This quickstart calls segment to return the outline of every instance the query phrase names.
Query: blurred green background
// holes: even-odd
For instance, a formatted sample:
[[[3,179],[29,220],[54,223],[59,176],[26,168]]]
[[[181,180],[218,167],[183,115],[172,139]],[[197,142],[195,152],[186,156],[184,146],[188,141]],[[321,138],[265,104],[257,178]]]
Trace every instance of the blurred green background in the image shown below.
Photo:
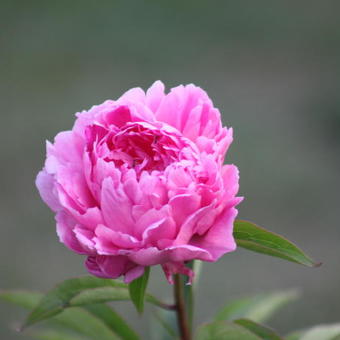
[[[241,194],[246,197],[240,208],[240,217],[252,220],[295,241],[324,265],[320,268],[312,269],[240,250],[226,256],[217,263],[205,265],[198,293],[197,308],[197,322],[205,320],[230,298],[261,291],[299,287],[303,293],[301,300],[280,313],[271,323],[280,333],[318,323],[340,321],[340,228],[339,224],[340,116],[340,1],[198,1],[127,0],[117,1],[64,0],[54,1],[0,1],[0,51],[1,143],[0,212],[1,226],[0,249],[0,288],[48,289],[63,279],[85,273],[82,257],[73,254],[57,241],[53,215],[40,199],[34,185],[35,176],[44,163],[45,139],[52,140],[55,134],[72,126],[75,113],[110,98],[116,98],[129,88],[139,86],[146,88],[159,78],[169,88],[182,83],[194,83],[206,89],[222,113],[224,124],[234,127],[235,140],[226,161],[238,164],[241,172]],[[0,338],[5,340],[24,339],[29,337],[12,332],[26,314],[15,308],[0,303]],[[150,288],[157,296],[171,297],[171,290],[159,269],[154,269]],[[128,304],[119,303],[119,310],[145,334],[148,322],[146,317],[140,319]]]

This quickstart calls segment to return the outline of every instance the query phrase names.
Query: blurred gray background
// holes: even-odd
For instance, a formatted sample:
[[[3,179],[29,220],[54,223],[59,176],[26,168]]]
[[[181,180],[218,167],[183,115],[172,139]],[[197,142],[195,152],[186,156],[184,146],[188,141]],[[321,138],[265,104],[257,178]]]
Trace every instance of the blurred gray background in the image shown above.
[[[204,88],[222,111],[224,124],[234,127],[235,139],[227,160],[238,165],[241,172],[241,194],[246,197],[240,208],[240,217],[254,221],[293,240],[324,265],[320,268],[312,269],[241,250],[226,256],[217,263],[204,266],[197,301],[197,323],[207,319],[229,299],[249,293],[297,287],[304,293],[301,299],[277,315],[270,324],[281,333],[319,323],[340,321],[340,228],[339,224],[340,76],[340,3],[336,1],[199,1],[126,0],[118,1],[63,0],[55,1],[0,1],[0,95],[1,99],[0,150],[1,154],[0,201],[1,234],[0,239],[0,288],[50,289],[54,284],[67,278],[85,273],[82,257],[72,253],[59,243],[56,236],[53,215],[40,199],[33,181],[44,160],[46,139],[52,140],[57,132],[71,128],[75,112],[88,108],[109,98],[116,98],[129,88],[136,86],[147,87],[160,78],[169,88],[182,83],[194,83]],[[0,338],[8,340],[29,338],[11,331],[25,316],[22,310],[0,303]],[[160,271],[154,269],[150,289],[156,294],[165,298],[171,296],[171,290]],[[136,327],[146,334],[147,318],[140,319],[128,304],[119,303],[118,308]]]

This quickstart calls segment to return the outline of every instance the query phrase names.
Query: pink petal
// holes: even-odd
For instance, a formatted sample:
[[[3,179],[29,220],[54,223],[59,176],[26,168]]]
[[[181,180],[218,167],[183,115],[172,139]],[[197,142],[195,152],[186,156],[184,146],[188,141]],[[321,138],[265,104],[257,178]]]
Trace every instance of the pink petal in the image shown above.
[[[182,246],[176,246],[167,248],[163,250],[159,250],[158,248],[154,247],[139,250],[128,255],[129,259],[135,263],[143,266],[147,266],[159,264],[163,264],[169,262],[178,262],[189,261],[193,259],[199,259],[207,261],[211,261],[211,256],[207,250],[197,247],[189,245],[184,245]]]
[[[164,85],[161,81],[157,81],[147,90],[146,97],[146,102],[147,106],[152,110],[150,111],[156,112],[159,107],[159,106],[165,95],[164,94]]]
[[[177,224],[177,225],[181,227],[184,221],[192,214],[199,209],[200,205],[200,196],[195,193],[191,194],[184,194],[175,196],[170,199],[169,204],[170,205],[172,209],[172,213],[173,217]]]
[[[195,274],[191,269],[187,267],[181,262],[169,262],[162,265],[163,270],[167,279],[170,284],[174,284],[173,275],[176,274],[180,274],[185,275],[189,277],[189,281],[188,284],[191,284],[193,280]]]
[[[68,214],[63,211],[61,211],[56,215],[57,229],[57,233],[61,242],[65,244],[67,247],[76,252],[80,254],[87,254],[87,250],[82,247],[82,246],[76,236],[75,237],[74,229],[77,225],[76,221]]]
[[[56,190],[54,185],[55,181],[54,180],[54,176],[47,173],[43,170],[38,173],[38,174],[35,182],[38,189],[41,197],[46,204],[54,211],[56,212],[61,209],[61,205],[59,201],[58,194]]]
[[[133,268],[126,273],[124,279],[124,283],[128,284],[130,283],[144,274],[145,268],[146,267],[141,266],[137,266]]]
[[[134,267],[134,265],[130,263],[129,259],[125,256],[97,256],[96,261],[100,269],[103,274],[104,275],[109,278],[115,279],[126,273],[130,268],[130,267]]]
[[[213,261],[217,261],[220,257],[226,253],[234,251],[236,249],[236,245],[235,241],[233,237],[233,226],[235,218],[238,212],[234,207],[230,209],[226,209],[218,218],[213,226],[202,236],[195,236],[191,239],[190,244],[197,247],[204,249],[210,253]]]
[[[103,225],[99,225],[95,231],[95,246],[99,254],[104,255],[112,255],[117,254],[117,250],[122,249],[133,249],[139,246],[141,246],[141,242],[135,238],[127,234],[115,231]]]
[[[97,263],[96,258],[96,256],[88,256],[86,261],[85,264],[86,267],[90,274],[102,278],[109,278],[101,269]]]
[[[163,248],[162,245],[165,239],[167,244],[176,237],[177,229],[176,224],[172,218],[168,217],[151,224],[144,232],[143,235],[143,241],[148,245],[157,245],[158,248]]]
[[[121,187],[115,188],[113,182],[112,178],[105,178],[102,183],[101,202],[102,213],[104,218],[105,224],[114,230],[129,234],[134,235],[133,227],[135,223],[132,218],[132,205],[129,199]]]
[[[134,88],[133,88],[125,92],[117,101],[118,102],[139,102],[137,101],[144,102],[145,100],[145,94],[144,90],[138,87]]]

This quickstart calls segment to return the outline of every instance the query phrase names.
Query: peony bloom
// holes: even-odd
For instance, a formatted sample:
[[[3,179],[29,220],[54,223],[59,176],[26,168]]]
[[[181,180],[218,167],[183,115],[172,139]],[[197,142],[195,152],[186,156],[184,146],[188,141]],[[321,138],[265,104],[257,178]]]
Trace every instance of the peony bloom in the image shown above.
[[[36,184],[43,200],[56,214],[57,232],[61,242],[73,251],[87,256],[86,267],[90,273],[99,277],[116,278],[125,275],[125,282],[130,282],[143,274],[146,266],[161,265],[169,281],[172,282],[172,274],[181,273],[192,277],[193,273],[185,266],[185,262],[195,259],[212,262],[217,260],[224,254],[235,250],[236,246],[233,237],[233,223],[237,213],[235,206],[242,200],[236,196],[238,189],[238,168],[233,165],[223,165],[225,154],[232,141],[232,129],[222,128],[220,114],[204,91],[195,85],[178,86],[165,95],[163,83],[157,81],[145,92],[139,88],[131,89],[116,101],[110,100],[79,113],[72,130],[59,133],[52,144],[47,141],[47,156],[44,168],[37,176]]]

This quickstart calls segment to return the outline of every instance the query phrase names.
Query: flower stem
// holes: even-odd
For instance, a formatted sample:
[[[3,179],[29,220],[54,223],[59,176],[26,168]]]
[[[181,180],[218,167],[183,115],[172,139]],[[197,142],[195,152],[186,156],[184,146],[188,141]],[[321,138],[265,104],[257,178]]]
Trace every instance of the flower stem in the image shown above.
[[[180,339],[183,340],[191,340],[191,333],[186,307],[184,296],[184,292],[182,280],[180,274],[176,274],[175,276],[174,274],[174,291],[176,310],[177,316],[177,320],[180,333]]]

